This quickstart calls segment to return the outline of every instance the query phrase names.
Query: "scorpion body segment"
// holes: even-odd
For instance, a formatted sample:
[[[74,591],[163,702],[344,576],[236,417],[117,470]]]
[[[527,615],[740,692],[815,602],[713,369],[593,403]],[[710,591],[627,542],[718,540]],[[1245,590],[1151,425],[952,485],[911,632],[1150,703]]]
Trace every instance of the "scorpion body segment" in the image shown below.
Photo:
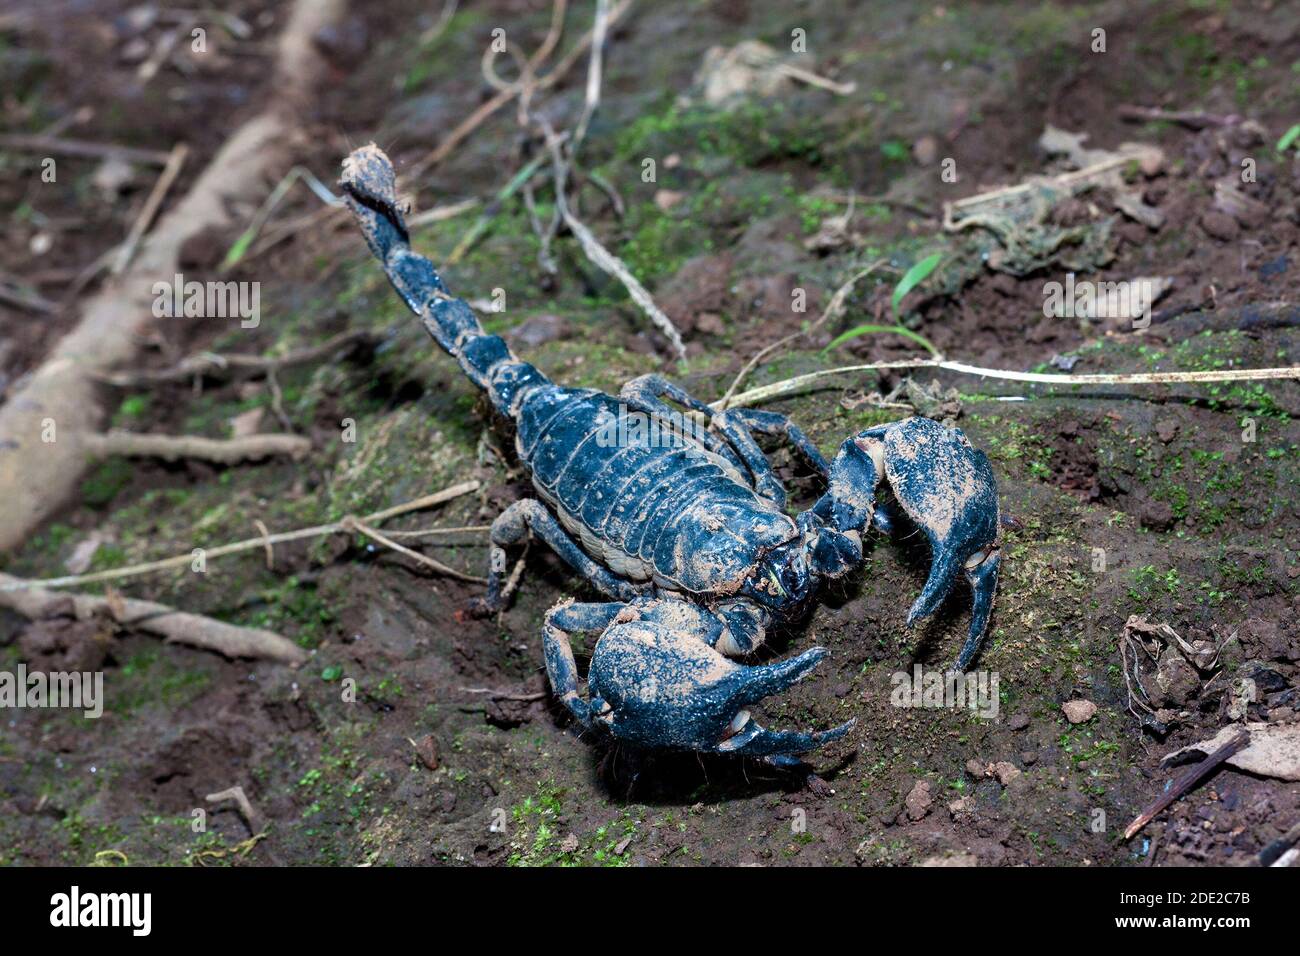
[[[678,433],[665,429],[656,441],[616,443],[615,437],[630,413],[625,402],[599,392],[569,390],[552,386],[535,390],[523,399],[518,418],[517,447],[521,461],[530,468],[535,489],[587,553],[632,582],[701,597],[721,597],[738,591],[762,555],[798,535],[794,521],[757,496],[732,463]]]
[[[411,250],[390,162],[373,144],[348,156],[341,185],[348,205],[397,292],[499,412],[514,422],[517,455],[530,474],[538,498],[513,503],[493,522],[488,594],[473,605],[478,614],[500,610],[510,598],[506,550],[538,536],[612,601],[594,604],[561,603],[548,612],[543,628],[547,671],[552,687],[577,720],[632,745],[751,755],[780,765],[847,732],[849,724],[817,733],[766,730],[752,721],[747,706],[803,678],[825,654],[819,647],[777,664],[746,666],[727,659],[754,651],[771,625],[801,616],[823,580],[837,578],[862,563],[862,534],[872,526],[887,533],[906,520],[924,530],[934,551],[931,573],[908,623],[934,612],[963,571],[974,591],[973,621],[956,666],[967,666],[987,629],[997,577],[998,510],[995,482],[987,460],[960,432],[919,417],[867,430],[845,441],[831,463],[784,415],[740,408],[719,412],[658,375],[630,381],[619,395],[562,387],[512,354],[503,340],[484,331],[466,302],[452,296],[431,262]],[[754,438],[758,432],[784,438],[827,479],[827,492],[808,512],[787,515],[784,490]],[[597,633],[583,698],[569,639],[572,632]],[[876,500],[882,480],[893,490],[894,502]],[[687,409],[686,417],[663,400]]]

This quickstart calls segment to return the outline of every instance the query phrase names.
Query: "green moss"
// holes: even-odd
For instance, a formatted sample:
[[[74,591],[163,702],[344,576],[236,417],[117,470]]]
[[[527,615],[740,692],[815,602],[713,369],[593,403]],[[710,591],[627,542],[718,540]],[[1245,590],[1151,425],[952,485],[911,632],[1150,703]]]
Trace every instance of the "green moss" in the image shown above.
[[[319,647],[338,618],[334,609],[345,597],[337,584],[327,584],[319,588],[303,582],[294,574],[260,590],[260,606],[250,615],[245,615],[242,623],[291,636],[301,646],[309,649]]]
[[[114,427],[127,427],[133,422],[143,418],[150,407],[151,397],[147,395],[134,395],[123,398],[113,420]]]
[[[631,860],[621,852],[621,845],[637,832],[639,821],[627,810],[611,821],[595,828],[588,837],[578,839],[576,848],[562,846],[565,836],[560,826],[566,790],[548,780],[537,783],[535,791],[510,809],[509,819],[512,825],[510,842],[511,852],[506,861],[509,866],[628,866]]]
[[[211,683],[211,675],[205,670],[182,667],[170,655],[166,655],[154,646],[133,653],[120,667],[117,680],[112,683],[105,708],[120,716],[128,716],[148,706],[173,710],[196,699],[204,693]]]
[[[80,486],[81,498],[86,506],[97,509],[101,509],[108,505],[121,491],[129,485],[135,474],[135,468],[126,458],[110,458],[93,467]]]
[[[484,12],[464,9],[457,11],[440,31],[426,42],[415,44],[404,42],[397,48],[410,63],[401,74],[402,91],[409,94],[433,80],[446,75],[459,62],[468,62],[464,56],[448,54],[458,49],[475,35],[475,28],[484,21]]]
[[[726,157],[747,168],[780,160],[797,159],[809,165],[819,165],[828,136],[815,111],[796,109],[781,101],[767,102],[748,102],[726,111],[696,106],[683,106],[674,102],[659,111],[645,114],[622,130],[615,140],[613,152],[616,159],[637,164],[638,174],[642,159],[652,158],[659,162],[667,155],[675,153],[698,157]]]
[[[633,232],[631,238],[619,248],[620,254],[631,270],[643,283],[652,285],[661,278],[675,273],[686,259],[711,250],[713,246],[711,239],[689,220],[664,213],[652,203],[646,203],[630,211],[629,225]]]

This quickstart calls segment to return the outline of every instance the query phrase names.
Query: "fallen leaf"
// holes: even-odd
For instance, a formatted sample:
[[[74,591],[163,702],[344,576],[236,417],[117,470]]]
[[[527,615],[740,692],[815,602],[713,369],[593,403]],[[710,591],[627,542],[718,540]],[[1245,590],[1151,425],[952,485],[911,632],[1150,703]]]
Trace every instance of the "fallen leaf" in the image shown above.
[[[1250,773],[1286,781],[1300,781],[1300,723],[1283,724],[1249,723],[1244,726],[1251,738],[1246,746],[1227,758],[1225,762]],[[1224,745],[1241,730],[1241,725],[1231,724],[1222,729],[1213,738],[1187,746],[1171,753],[1162,760],[1165,765],[1181,762],[1183,757],[1194,756],[1203,757]]]

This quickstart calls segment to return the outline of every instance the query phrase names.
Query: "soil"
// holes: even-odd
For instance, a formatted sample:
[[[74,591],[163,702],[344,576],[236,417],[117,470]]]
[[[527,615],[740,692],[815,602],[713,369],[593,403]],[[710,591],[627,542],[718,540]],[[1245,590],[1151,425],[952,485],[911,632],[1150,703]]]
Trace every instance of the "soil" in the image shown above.
[[[916,536],[872,540],[865,567],[759,654],[768,661],[821,644],[831,652],[812,676],[756,713],[770,727],[826,727],[856,716],[852,733],[809,757],[816,779],[733,758],[639,753],[583,738],[545,685],[539,623],[552,603],[591,592],[540,544],[529,549],[519,595],[497,620],[460,615],[480,587],[431,575],[408,559],[344,535],[214,560],[206,572],[126,578],[124,593],[281,632],[313,652],[302,669],[220,658],[98,621],[0,619],[0,667],[101,667],[108,700],[98,721],[68,711],[10,710],[0,716],[0,862],[11,864],[711,864],[1244,865],[1300,819],[1300,786],[1224,767],[1127,842],[1123,827],[1166,786],[1162,757],[1239,719],[1233,687],[1254,680],[1248,720],[1295,722],[1300,661],[1300,387],[1293,381],[1053,390],[966,376],[849,375],[767,406],[790,414],[828,454],[857,430],[909,414],[878,397],[954,420],[994,463],[1004,513],[1003,574],[989,640],[974,668],[998,679],[997,715],[895,705],[895,675],[951,661],[968,624],[964,591],[915,631],[904,622],[930,562]],[[612,32],[602,99],[582,153],[574,208],[658,297],[688,339],[688,361],[676,366],[635,305],[561,233],[550,274],[519,196],[492,207],[487,230],[444,276],[467,299],[507,298],[484,322],[557,381],[613,389],[635,375],[659,370],[712,401],[753,353],[815,319],[847,276],[877,259],[887,264],[849,296],[846,314],[773,356],[748,381],[759,385],[825,366],[914,356],[916,343],[902,336],[866,335],[824,354],[831,337],[857,324],[895,322],[891,294],[904,270],[938,248],[944,264],[897,308],[902,323],[953,359],[1004,369],[1090,373],[1292,366],[1300,348],[1300,151],[1274,146],[1300,115],[1300,10],[1270,0],[935,5],[725,3],[637,6]],[[482,526],[530,488],[508,452],[510,432],[401,308],[346,219],[320,221],[240,263],[228,277],[261,283],[263,322],[251,331],[220,320],[168,320],[143,361],[158,369],[197,349],[275,354],[357,327],[385,333],[382,344],[262,380],[217,379],[121,390],[114,426],[227,437],[233,416],[262,408],[262,430],[292,429],[314,440],[308,460],[231,467],[110,460],[88,474],[80,498],[2,565],[16,575],[55,577],[94,535],[93,571],[247,538],[378,510],[473,477],[483,488],[430,513],[392,519],[386,529],[480,528],[420,541],[433,557],[479,575],[487,558]],[[6,132],[37,133],[89,106],[62,135],[165,151],[181,139],[193,149],[173,202],[260,98],[283,6],[252,0],[225,5],[252,29],[242,40],[209,28],[217,57],[179,56],[143,85],[130,58],[126,0],[66,5],[22,1],[0,20]],[[297,158],[327,185],[350,147],[374,139],[407,169],[490,94],[477,65],[497,25],[527,51],[547,32],[549,2],[493,0],[457,12],[443,34],[424,40],[438,5],[389,0],[364,4],[325,44],[336,64]],[[1147,329],[1044,314],[1045,283],[1065,281],[1064,259],[1019,276],[987,266],[993,235],[945,233],[941,204],[1066,168],[1036,145],[1046,125],[1086,134],[1089,149],[1153,143],[1165,153],[1160,170],[1125,174],[1164,223],[1155,229],[1118,215],[1106,190],[1079,195],[1051,210],[1051,224],[1105,236],[1106,259],[1078,272],[1087,280],[1172,279]],[[96,190],[97,160],[59,159],[57,184],[41,184],[39,156],[0,149],[3,269],[58,305],[39,315],[0,301],[0,378],[6,387],[37,364],[98,278],[76,279],[128,229],[157,171],[136,166],[119,193]],[[850,97],[796,85],[722,109],[702,105],[693,79],[708,46],[758,38],[780,49],[797,27],[808,31],[808,67],[858,86]],[[416,210],[495,195],[520,165],[523,136],[508,106],[411,188]],[[1221,648],[1215,670],[1203,673],[1149,637],[1136,666],[1124,626],[1135,616]],[[414,245],[443,262],[485,208],[417,229]],[[794,456],[770,448],[796,509],[815,501],[820,484]],[[541,101],[558,127],[581,111],[585,70],[578,68]],[[212,279],[235,235],[215,235],[187,253],[187,278]],[[1122,104],[1213,113],[1218,126],[1124,120]],[[852,241],[814,250],[807,243],[853,191]],[[1251,159],[1250,203],[1225,209],[1214,191]],[[296,185],[271,226],[319,212],[319,201]],[[204,798],[238,784],[258,818]],[[588,26],[589,3],[570,12],[562,51]],[[1061,705],[1091,701],[1095,714],[1073,724]],[[150,49],[167,30],[165,18],[142,33]],[[536,181],[540,216],[551,215],[546,184]],[[940,179],[942,159],[956,160],[957,182]],[[1090,51],[1095,28],[1106,30],[1107,52]],[[931,379],[950,397],[934,412]]]

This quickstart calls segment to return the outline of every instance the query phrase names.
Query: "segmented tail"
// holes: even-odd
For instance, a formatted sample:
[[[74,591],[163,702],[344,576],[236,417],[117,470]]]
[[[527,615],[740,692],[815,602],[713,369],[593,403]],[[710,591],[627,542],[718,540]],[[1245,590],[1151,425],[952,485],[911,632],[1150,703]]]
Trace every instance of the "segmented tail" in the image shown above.
[[[515,357],[500,337],[487,334],[466,301],[452,296],[431,262],[409,248],[409,235],[396,196],[395,173],[390,159],[372,143],[355,150],[345,159],[340,183],[346,203],[354,215],[370,248],[398,293],[413,312],[420,316],[427,330],[443,349],[456,359],[471,380],[486,391],[495,408],[512,417],[518,397],[529,388],[549,382],[537,369]]]

